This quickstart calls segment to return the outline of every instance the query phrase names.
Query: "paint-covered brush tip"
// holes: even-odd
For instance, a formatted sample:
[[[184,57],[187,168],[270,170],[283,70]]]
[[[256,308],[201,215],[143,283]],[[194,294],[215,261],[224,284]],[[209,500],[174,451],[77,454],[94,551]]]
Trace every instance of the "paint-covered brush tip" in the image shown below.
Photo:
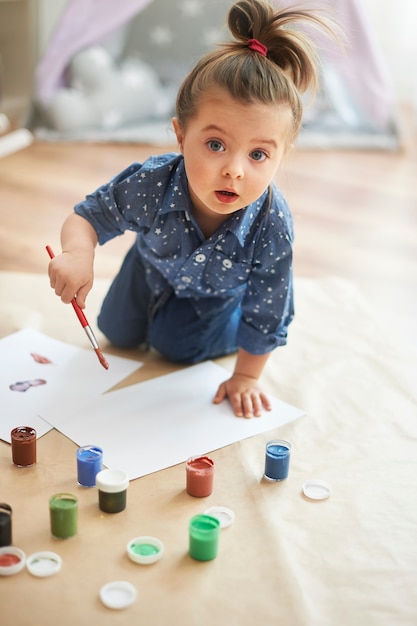
[[[109,369],[109,365],[107,361],[101,351],[99,347],[95,351],[101,364],[106,370]]]

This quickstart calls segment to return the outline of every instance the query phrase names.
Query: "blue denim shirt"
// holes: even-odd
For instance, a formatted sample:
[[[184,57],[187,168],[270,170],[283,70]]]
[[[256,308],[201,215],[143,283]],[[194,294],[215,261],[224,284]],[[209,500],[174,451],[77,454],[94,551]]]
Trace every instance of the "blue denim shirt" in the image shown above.
[[[76,206],[75,211],[89,221],[96,231],[100,245],[128,230],[137,232],[136,246],[146,268],[148,284],[157,298],[170,287],[179,298],[192,298],[201,317],[214,307],[220,308],[233,299],[240,303],[242,315],[238,333],[238,345],[252,354],[264,354],[286,343],[287,328],[293,317],[292,252],[293,231],[291,214],[283,197],[275,185],[252,204],[230,215],[211,237],[205,238],[194,218],[182,154],[170,153],[151,157],[142,164],[135,163],[131,165]]]

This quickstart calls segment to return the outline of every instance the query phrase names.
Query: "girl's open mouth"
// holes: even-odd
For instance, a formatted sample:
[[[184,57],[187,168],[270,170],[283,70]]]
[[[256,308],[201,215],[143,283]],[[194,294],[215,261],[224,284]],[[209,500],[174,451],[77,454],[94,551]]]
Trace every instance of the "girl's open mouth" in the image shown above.
[[[215,192],[215,194],[218,200],[222,202],[228,203],[232,202],[238,198],[238,194],[234,192],[223,190],[219,190]]]

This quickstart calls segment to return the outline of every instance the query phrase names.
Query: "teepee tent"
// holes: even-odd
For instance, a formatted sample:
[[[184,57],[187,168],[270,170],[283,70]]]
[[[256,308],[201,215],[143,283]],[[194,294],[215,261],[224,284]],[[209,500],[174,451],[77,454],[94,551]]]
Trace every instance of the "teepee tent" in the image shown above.
[[[174,105],[176,91],[184,75],[202,54],[227,38],[226,18],[231,0],[119,0],[116,12],[114,0],[68,0],[37,69],[35,82],[33,127],[45,139],[90,139],[142,141],[164,143],[167,139],[167,129]],[[317,39],[322,65],[321,88],[314,104],[306,107],[299,145],[319,147],[373,147],[389,149],[398,147],[395,97],[384,59],[362,0],[276,0],[277,5],[288,7],[295,6],[327,12],[336,18],[346,41],[344,50],[328,37]],[[126,75],[126,63],[130,64],[130,78],[149,98],[148,108],[139,106],[137,119],[110,114],[87,125],[61,128],[51,114],[57,97],[64,90],[85,90],[84,99],[94,98],[93,89],[99,82],[100,64],[97,57],[92,87],[76,78],[74,69],[84,77],[91,71],[83,63],[91,62],[91,56],[80,53],[99,47],[111,56],[112,71],[120,69]],[[117,89],[113,88],[113,95],[100,100],[117,109]],[[66,110],[69,115],[77,109],[73,106]]]

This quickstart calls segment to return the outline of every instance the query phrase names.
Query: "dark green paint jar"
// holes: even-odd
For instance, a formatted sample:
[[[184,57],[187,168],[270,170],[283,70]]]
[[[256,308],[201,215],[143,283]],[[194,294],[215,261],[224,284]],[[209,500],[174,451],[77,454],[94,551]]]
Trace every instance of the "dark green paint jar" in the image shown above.
[[[10,546],[12,543],[12,510],[11,506],[5,503],[0,503],[0,547]]]
[[[120,470],[105,469],[96,474],[96,485],[98,489],[98,502],[100,510],[107,513],[117,513],[122,511],[126,508],[127,490],[129,483],[128,475],[124,471]]]

